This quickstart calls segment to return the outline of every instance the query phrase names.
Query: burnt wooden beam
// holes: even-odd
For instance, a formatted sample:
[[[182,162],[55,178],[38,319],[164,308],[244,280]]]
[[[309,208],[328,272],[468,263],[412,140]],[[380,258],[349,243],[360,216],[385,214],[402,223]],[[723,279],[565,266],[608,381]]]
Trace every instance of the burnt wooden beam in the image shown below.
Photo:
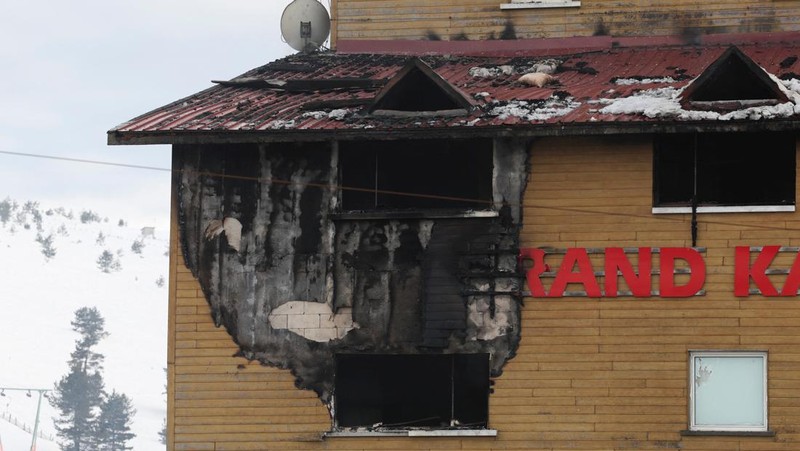
[[[301,106],[301,110],[310,111],[324,109],[332,109],[366,105],[370,103],[375,99],[371,98],[363,98],[361,99],[340,99],[316,101],[307,102]]]
[[[291,63],[278,61],[269,64],[264,68],[270,71],[281,72],[292,72],[305,73],[312,72],[320,68],[316,65]]]
[[[765,99],[761,100],[731,100],[709,101],[687,101],[685,105],[694,110],[725,112],[737,111],[745,108],[765,106],[773,106],[782,103],[778,100],[774,99]]]
[[[302,92],[323,90],[344,89],[376,89],[384,85],[387,81],[367,78],[333,78],[329,79],[305,79],[287,80],[285,89],[290,92]]]
[[[373,115],[378,116],[382,116],[402,118],[418,118],[441,117],[448,117],[465,116],[470,113],[465,109],[453,109],[429,111],[409,111],[389,110],[377,109],[372,112]]]

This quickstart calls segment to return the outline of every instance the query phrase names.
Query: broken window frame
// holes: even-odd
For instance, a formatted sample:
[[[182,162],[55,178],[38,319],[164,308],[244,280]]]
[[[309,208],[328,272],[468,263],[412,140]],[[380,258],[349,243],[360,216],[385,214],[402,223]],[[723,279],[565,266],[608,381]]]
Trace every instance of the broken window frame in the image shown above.
[[[332,403],[333,420],[332,429],[325,436],[361,436],[384,435],[424,436],[495,436],[497,431],[489,429],[489,396],[492,384],[490,371],[491,357],[489,353],[458,353],[454,354],[337,354]],[[434,418],[422,418],[419,422],[407,420],[385,425],[377,418],[365,418],[355,424],[352,419],[353,412],[366,416],[363,412],[373,411],[379,406],[381,410],[380,419],[386,418],[383,409],[392,408],[404,411],[426,409],[431,409],[430,414],[443,407],[441,403],[432,408],[430,400],[437,397],[447,402],[446,408],[450,409],[449,418],[439,418],[440,424],[421,424]],[[370,382],[377,381],[372,388],[382,385],[382,381],[397,383],[398,378],[412,385],[416,377],[425,379],[424,383],[402,388],[400,399],[416,402],[401,405],[393,404],[399,398],[393,398],[391,393],[397,390],[380,387],[374,397],[382,399],[384,403],[359,404],[358,396],[369,390]],[[423,393],[415,398],[408,393],[412,388],[414,392],[420,391],[417,387],[429,383],[434,384],[448,383],[446,394],[438,393],[433,396]],[[465,372],[458,370],[459,364],[474,368],[485,363],[485,372],[474,377],[464,377]],[[406,369],[412,360],[417,360],[411,375],[399,375],[393,367],[401,363]],[[482,420],[471,424],[459,424],[457,420],[471,415],[480,415]],[[362,372],[364,380],[348,381],[347,385],[341,383],[342,373],[347,377]],[[483,398],[479,407],[469,405],[469,401],[462,401],[460,408],[458,399],[471,399],[474,404],[475,398]],[[431,374],[431,370],[447,368],[448,374]],[[470,396],[459,395],[459,390],[470,389]],[[477,381],[481,384],[479,388],[469,386]],[[345,405],[344,396],[352,396]],[[349,360],[347,370],[342,363]],[[387,372],[382,377],[375,372]],[[403,415],[396,411],[389,414]],[[449,424],[441,424],[442,420]]]
[[[689,428],[687,433],[755,433],[764,433],[769,434],[768,410],[768,352],[764,351],[689,351]],[[706,401],[705,397],[698,393],[697,373],[700,369],[700,360],[705,359],[759,359],[761,368],[756,368],[756,372],[760,375],[760,379],[753,382],[755,386],[746,391],[740,387],[729,387],[730,392],[723,393],[726,399],[737,401],[728,405],[725,413],[730,413],[736,407],[742,407],[742,401],[748,397],[745,393],[755,393],[761,399],[750,400],[749,408],[760,409],[760,413],[755,416],[761,416],[761,421],[754,424],[735,424],[731,422],[719,421],[715,422],[699,421],[697,417],[708,415],[703,405],[699,405]],[[719,399],[719,393],[716,398],[709,398],[709,402]],[[720,405],[718,400],[715,405]],[[697,411],[702,410],[702,415]]]
[[[653,201],[652,214],[692,213],[693,196],[697,198],[696,213],[794,212],[796,208],[796,139],[791,133],[765,132],[741,133],[726,133],[723,138],[732,142],[737,141],[733,136],[751,135],[750,139],[755,139],[761,135],[770,137],[776,146],[785,145],[785,148],[767,149],[777,153],[786,152],[772,161],[772,166],[787,172],[783,181],[788,186],[782,187],[782,195],[762,202],[746,201],[721,202],[717,199],[705,197],[701,191],[714,184],[708,181],[720,175],[716,172],[698,173],[699,169],[720,165],[719,161],[714,160],[714,154],[723,155],[720,149],[706,143],[716,136],[723,136],[722,133],[655,135],[653,147]],[[688,199],[678,200],[664,200],[664,193],[669,189],[663,181],[672,175],[664,166],[666,159],[661,157],[664,152],[684,152],[682,164],[690,173],[678,188],[672,187],[673,191],[688,190]],[[740,162],[740,171],[759,176],[759,171],[746,162]],[[679,140],[685,140],[685,146],[680,148],[675,143]],[[761,177],[773,178],[776,174],[760,174]],[[749,178],[740,183],[753,183]],[[747,153],[747,149],[737,149],[741,153]]]
[[[489,139],[457,140],[449,139],[411,139],[394,141],[340,141],[337,146],[339,178],[341,187],[338,200],[339,212],[338,217],[431,217],[497,216],[493,202],[494,180],[494,143]],[[409,171],[409,182],[401,181],[405,176],[403,171]],[[441,151],[435,160],[430,156]],[[441,178],[437,174],[447,174]],[[416,197],[419,203],[411,200]]]

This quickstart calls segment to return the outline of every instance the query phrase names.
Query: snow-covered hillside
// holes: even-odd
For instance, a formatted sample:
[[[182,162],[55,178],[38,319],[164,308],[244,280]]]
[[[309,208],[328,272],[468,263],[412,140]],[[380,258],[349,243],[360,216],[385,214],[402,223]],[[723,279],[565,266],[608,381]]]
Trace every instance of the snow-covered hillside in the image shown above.
[[[17,199],[16,206],[5,223],[0,222],[0,355],[0,387],[52,389],[56,381],[67,372],[67,362],[77,336],[70,325],[75,309],[96,306],[106,320],[105,327],[109,334],[96,349],[105,355],[104,376],[107,391],[115,390],[131,398],[137,411],[133,421],[133,431],[137,436],[131,443],[135,450],[144,451],[163,449],[158,437],[166,412],[165,387],[168,259],[168,229],[156,227],[152,236],[141,231],[154,225],[128,222],[128,217],[105,217],[102,211],[93,212],[86,208],[28,203]],[[6,391],[0,398],[0,442],[4,451],[29,450],[32,436],[3,418],[12,417],[30,427],[35,420],[37,394],[28,397],[26,392]],[[57,412],[43,399],[40,430],[44,435],[56,436],[52,420]],[[105,250],[112,255],[111,264],[104,273],[98,265],[98,260]],[[37,451],[57,451],[55,442],[39,438]],[[0,196],[0,219],[3,219],[3,198]],[[49,259],[43,251],[49,248],[55,252]]]

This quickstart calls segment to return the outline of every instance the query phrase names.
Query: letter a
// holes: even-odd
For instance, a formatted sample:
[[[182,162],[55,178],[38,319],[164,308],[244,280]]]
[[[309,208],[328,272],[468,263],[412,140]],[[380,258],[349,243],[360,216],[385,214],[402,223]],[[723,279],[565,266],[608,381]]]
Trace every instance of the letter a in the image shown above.
[[[562,297],[568,284],[575,283],[579,283],[584,285],[588,297],[601,297],[601,291],[594,274],[586,249],[580,248],[568,249],[562,261],[549,294],[549,297]],[[578,272],[573,272],[573,268],[577,265]]]

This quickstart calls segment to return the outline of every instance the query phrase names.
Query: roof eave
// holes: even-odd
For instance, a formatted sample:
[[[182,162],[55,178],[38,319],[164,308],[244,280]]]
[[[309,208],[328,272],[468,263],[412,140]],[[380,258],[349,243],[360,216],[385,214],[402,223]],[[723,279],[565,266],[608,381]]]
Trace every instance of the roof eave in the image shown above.
[[[383,140],[406,139],[499,137],[506,138],[529,138],[553,136],[578,136],[665,133],[774,131],[797,131],[800,127],[800,118],[794,119],[770,121],[670,121],[647,122],[569,123],[536,124],[509,126],[460,127],[413,129],[364,129],[314,130],[220,131],[142,132],[108,131],[108,145],[187,144],[212,144],[333,141],[350,140]]]

